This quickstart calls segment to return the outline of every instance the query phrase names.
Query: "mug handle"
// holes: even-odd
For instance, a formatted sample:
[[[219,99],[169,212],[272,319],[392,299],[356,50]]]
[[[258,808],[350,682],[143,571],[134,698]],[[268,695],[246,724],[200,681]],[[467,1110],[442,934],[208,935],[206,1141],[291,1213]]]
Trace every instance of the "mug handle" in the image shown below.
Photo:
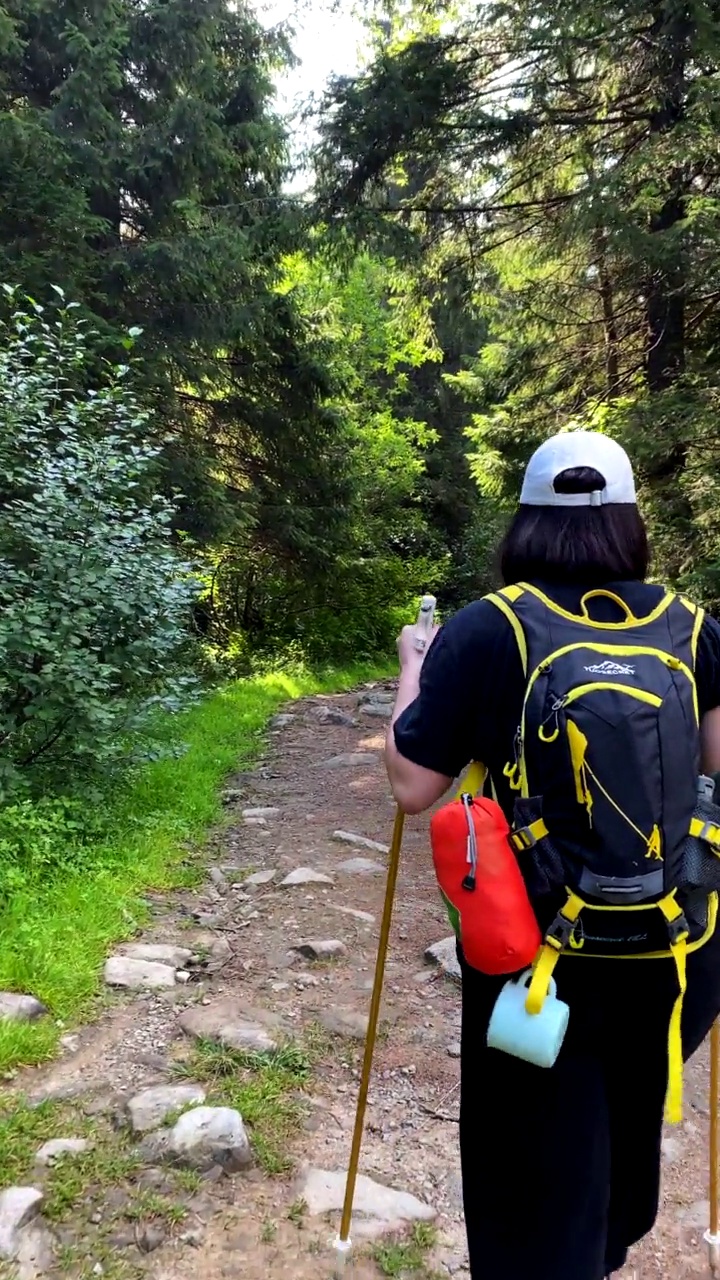
[[[516,985],[528,988],[532,979],[534,970],[530,969],[526,969],[516,980]],[[557,993],[556,980],[551,977],[549,981],[548,989],[548,993],[551,998],[555,998]]]

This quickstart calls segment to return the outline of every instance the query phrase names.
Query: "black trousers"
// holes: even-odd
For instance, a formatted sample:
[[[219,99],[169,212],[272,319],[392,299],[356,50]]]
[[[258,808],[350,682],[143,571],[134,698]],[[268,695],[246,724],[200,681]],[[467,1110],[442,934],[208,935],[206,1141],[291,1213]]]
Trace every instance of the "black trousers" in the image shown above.
[[[490,1013],[504,980],[487,977],[468,967],[460,955],[463,972],[463,1010],[460,1133],[464,1202],[472,1280],[600,1280],[624,1265],[628,1248],[652,1228],[658,1211],[662,1125],[667,1076],[667,1033],[678,982],[672,960],[607,961],[562,956],[556,971],[559,996],[570,1004],[570,1024],[557,1064],[547,1071],[487,1047],[485,1039]],[[688,958],[688,990],[684,1006],[683,1044],[688,1058],[704,1039],[720,1009],[720,926],[713,939]]]

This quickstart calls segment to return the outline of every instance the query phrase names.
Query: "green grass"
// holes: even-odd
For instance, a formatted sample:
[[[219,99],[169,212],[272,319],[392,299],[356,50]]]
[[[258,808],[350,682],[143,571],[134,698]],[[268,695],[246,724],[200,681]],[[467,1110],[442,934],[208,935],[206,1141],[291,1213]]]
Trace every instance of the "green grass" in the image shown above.
[[[321,673],[269,674],[241,680],[212,695],[180,718],[167,719],[167,739],[177,737],[187,745],[186,753],[143,766],[106,804],[104,829],[107,833],[91,851],[83,871],[56,872],[51,879],[19,888],[0,916],[0,988],[33,993],[47,1005],[53,1016],[33,1025],[0,1021],[0,1078],[23,1064],[36,1064],[53,1056],[62,1027],[87,1017],[99,992],[102,963],[114,943],[132,936],[149,915],[141,895],[148,890],[170,890],[195,881],[200,873],[201,860],[190,852],[220,816],[219,790],[228,774],[251,766],[261,748],[268,720],[286,701],[312,693],[345,689],[388,672],[368,665]]]
[[[434,1247],[437,1237],[433,1227],[425,1223],[416,1223],[408,1240],[400,1242],[388,1242],[376,1245],[373,1252],[375,1260],[382,1274],[388,1277],[414,1277],[418,1280],[431,1280],[426,1265],[427,1253]]]

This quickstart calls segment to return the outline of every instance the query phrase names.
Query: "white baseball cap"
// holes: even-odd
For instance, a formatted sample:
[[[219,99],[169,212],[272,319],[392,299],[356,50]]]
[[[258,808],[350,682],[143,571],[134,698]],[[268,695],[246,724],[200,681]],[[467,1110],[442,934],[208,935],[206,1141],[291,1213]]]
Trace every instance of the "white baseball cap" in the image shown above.
[[[545,441],[533,454],[526,468],[520,499],[520,504],[536,506],[599,506],[607,504],[636,504],[636,492],[631,463],[625,451],[616,441],[598,432],[577,430],[561,433]],[[554,487],[555,479],[566,470],[580,467],[593,468],[604,478],[604,487],[587,493],[557,493]]]

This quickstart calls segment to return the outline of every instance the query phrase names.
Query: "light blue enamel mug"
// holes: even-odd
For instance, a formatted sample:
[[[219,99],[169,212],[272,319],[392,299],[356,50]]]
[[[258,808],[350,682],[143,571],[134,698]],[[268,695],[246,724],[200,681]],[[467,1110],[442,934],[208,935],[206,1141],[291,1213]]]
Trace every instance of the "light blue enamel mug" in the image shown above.
[[[547,995],[540,1013],[530,1014],[526,1009],[527,990],[532,977],[532,970],[527,970],[516,979],[512,979],[504,985],[497,999],[488,1026],[487,1045],[538,1066],[548,1068],[553,1066],[559,1054],[567,1029],[570,1011],[568,1005],[557,998],[555,981],[551,978]]]

